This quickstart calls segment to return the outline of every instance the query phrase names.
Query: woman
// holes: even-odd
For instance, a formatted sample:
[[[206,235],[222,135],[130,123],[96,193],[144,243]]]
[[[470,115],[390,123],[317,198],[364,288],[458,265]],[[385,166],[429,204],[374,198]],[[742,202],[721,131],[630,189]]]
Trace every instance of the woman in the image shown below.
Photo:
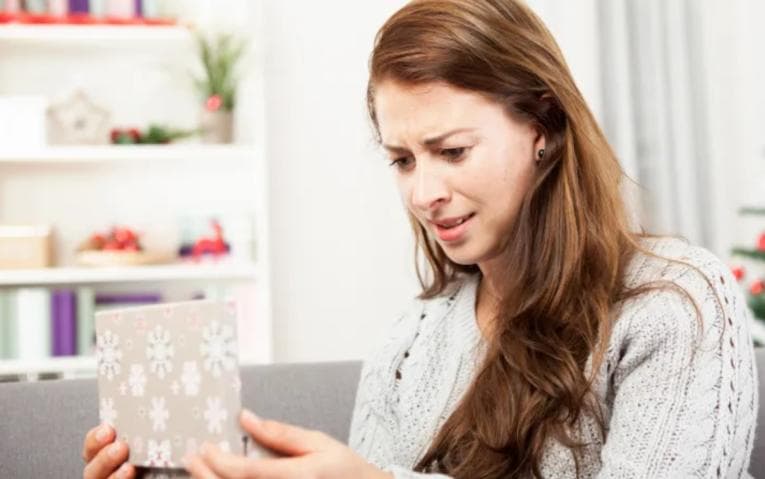
[[[289,457],[258,460],[233,456],[210,446],[187,461],[193,477],[318,478],[505,478],[747,477],[757,406],[753,354],[745,307],[732,275],[712,254],[674,239],[655,238],[632,232],[619,191],[623,172],[574,83],[556,43],[540,20],[518,0],[419,0],[406,5],[380,29],[371,58],[368,107],[380,141],[387,153],[428,269],[421,276],[423,294],[399,320],[382,348],[364,365],[353,416],[349,448],[319,433],[243,414],[242,425],[258,441]],[[127,448],[119,444],[114,458],[107,455],[114,432],[105,427],[99,443],[94,429],[85,440],[86,477],[105,477],[126,459]]]

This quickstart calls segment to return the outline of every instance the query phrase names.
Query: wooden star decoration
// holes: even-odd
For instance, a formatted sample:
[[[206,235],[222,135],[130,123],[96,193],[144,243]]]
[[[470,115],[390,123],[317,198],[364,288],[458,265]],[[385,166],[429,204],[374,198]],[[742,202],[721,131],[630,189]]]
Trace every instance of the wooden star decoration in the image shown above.
[[[51,143],[60,144],[107,144],[109,139],[109,127],[108,123],[110,115],[109,111],[93,102],[91,98],[81,90],[76,90],[70,97],[60,103],[51,105],[48,109],[48,115],[50,122]]]

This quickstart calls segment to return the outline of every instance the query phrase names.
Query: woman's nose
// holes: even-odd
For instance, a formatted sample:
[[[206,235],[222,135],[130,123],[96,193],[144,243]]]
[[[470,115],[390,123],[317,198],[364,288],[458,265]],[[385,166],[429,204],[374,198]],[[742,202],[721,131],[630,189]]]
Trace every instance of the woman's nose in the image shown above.
[[[448,201],[449,197],[449,191],[446,181],[440,173],[437,168],[426,164],[428,162],[420,162],[417,166],[411,198],[413,206],[418,209],[427,212]]]

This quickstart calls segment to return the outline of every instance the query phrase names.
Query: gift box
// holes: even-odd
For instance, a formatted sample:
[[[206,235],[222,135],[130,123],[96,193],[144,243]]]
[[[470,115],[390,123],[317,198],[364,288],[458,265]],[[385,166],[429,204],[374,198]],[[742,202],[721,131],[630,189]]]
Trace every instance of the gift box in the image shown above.
[[[52,242],[52,228],[47,226],[0,225],[0,269],[33,268],[51,267],[53,263]]]

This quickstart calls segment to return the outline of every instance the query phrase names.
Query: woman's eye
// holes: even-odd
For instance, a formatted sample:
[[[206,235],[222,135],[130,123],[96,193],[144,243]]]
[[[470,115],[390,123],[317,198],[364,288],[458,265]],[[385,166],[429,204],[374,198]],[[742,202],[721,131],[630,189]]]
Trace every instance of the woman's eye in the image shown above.
[[[452,161],[459,160],[464,154],[467,149],[466,147],[459,147],[457,148],[450,148],[441,150],[441,155]]]
[[[400,170],[405,170],[411,167],[414,161],[412,157],[401,157],[403,158],[398,158],[391,161],[390,166],[394,166]]]

